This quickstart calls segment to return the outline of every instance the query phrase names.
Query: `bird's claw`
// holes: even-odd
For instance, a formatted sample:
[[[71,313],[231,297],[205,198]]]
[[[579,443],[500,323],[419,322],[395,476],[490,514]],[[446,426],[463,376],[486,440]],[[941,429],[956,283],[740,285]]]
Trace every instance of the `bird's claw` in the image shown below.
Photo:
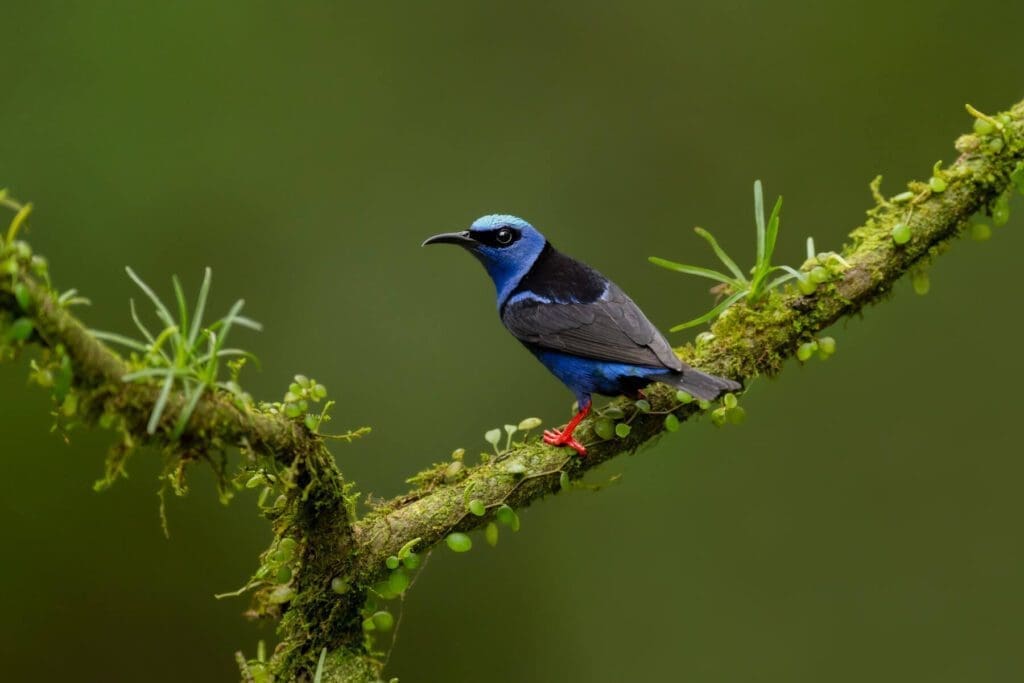
[[[587,452],[585,447],[579,442],[573,438],[571,432],[568,433],[555,429],[544,430],[543,439],[546,444],[557,446],[568,446],[572,448],[581,456],[585,456]]]

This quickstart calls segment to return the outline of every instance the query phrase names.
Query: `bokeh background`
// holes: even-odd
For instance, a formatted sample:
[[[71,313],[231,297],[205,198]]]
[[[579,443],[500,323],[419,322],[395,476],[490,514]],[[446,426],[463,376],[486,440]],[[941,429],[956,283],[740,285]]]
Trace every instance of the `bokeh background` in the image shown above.
[[[868,181],[883,172],[890,195],[955,154],[951,142],[971,125],[963,103],[994,112],[1024,96],[1019,67],[1024,4],[997,0],[881,2],[511,3],[21,2],[3,6],[0,183],[37,207],[28,239],[50,259],[58,287],[77,287],[95,303],[81,314],[96,328],[130,333],[128,264],[166,293],[174,272],[194,291],[205,265],[213,266],[215,310],[242,296],[266,331],[234,337],[263,360],[262,371],[247,370],[246,385],[258,398],[279,399],[296,371],[323,381],[337,400],[335,428],[372,425],[370,438],[335,450],[341,467],[367,493],[395,495],[408,475],[459,446],[482,450],[485,429],[535,414],[551,424],[567,418],[571,398],[497,323],[490,284],[473,260],[454,249],[420,250],[422,238],[497,210],[525,215],[561,247],[613,276],[663,329],[706,310],[706,284],[649,266],[649,254],[712,265],[692,225],[711,227],[731,252],[753,256],[751,182],[762,177],[769,195],[785,195],[779,258],[797,265],[808,234],[823,248],[838,248],[869,205]],[[919,298],[902,282],[891,300],[834,329],[839,354],[752,385],[742,427],[691,424],[639,456],[613,461],[595,479],[625,475],[602,493],[572,492],[524,510],[522,532],[462,556],[438,549],[408,599],[387,674],[409,681],[1007,681],[1024,677],[1019,418],[1021,216],[984,243],[962,242],[933,266],[931,294]],[[108,434],[75,432],[69,446],[51,432],[48,398],[26,384],[23,364],[0,366],[0,518],[3,522],[0,645],[5,680],[224,681],[237,678],[231,654],[274,634],[239,617],[247,601],[212,598],[245,582],[269,536],[249,491],[222,508],[207,472],[196,470],[189,497],[169,502],[171,539],[163,539],[157,517],[157,454],[138,454],[126,481],[95,495]]]

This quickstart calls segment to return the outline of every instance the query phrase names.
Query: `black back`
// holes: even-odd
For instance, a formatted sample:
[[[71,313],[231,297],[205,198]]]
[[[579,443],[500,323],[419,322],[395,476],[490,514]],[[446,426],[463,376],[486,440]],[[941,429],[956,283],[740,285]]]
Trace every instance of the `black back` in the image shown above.
[[[555,250],[550,244],[546,244],[533,266],[501,308],[502,321],[512,334],[526,344],[588,358],[680,371],[685,367],[661,334],[622,290],[595,270]]]
[[[550,300],[573,301],[580,303],[589,303],[597,300],[604,292],[608,281],[599,273],[588,266],[556,250],[550,243],[546,242],[544,247],[532,266],[509,297],[510,300],[519,293],[528,292]]]

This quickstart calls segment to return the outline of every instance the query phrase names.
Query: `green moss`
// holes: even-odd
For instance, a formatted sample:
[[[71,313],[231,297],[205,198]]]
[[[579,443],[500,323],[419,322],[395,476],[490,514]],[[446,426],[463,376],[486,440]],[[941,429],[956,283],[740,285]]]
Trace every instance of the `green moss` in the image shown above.
[[[253,592],[251,616],[278,618],[281,645],[270,663],[254,662],[283,680],[310,678],[325,647],[324,681],[371,680],[380,676],[380,662],[367,653],[362,628],[369,586],[385,571],[384,559],[416,537],[426,549],[453,532],[465,532],[491,521],[490,510],[503,503],[518,509],[561,488],[564,476],[574,479],[618,454],[633,452],[656,439],[667,426],[698,413],[698,403],[679,404],[673,389],[653,386],[647,393],[650,413],[635,415],[633,402],[621,399],[611,404],[625,415],[630,428],[623,438],[596,442],[593,420],[584,421],[578,433],[591,449],[585,460],[535,442],[513,447],[506,458],[468,466],[460,459],[435,464],[409,480],[417,490],[380,505],[355,523],[355,491],[340,475],[328,450],[300,424],[257,412],[224,396],[212,395],[199,405],[191,430],[180,442],[169,439],[166,425],[147,437],[144,426],[154,401],[154,388],[118,382],[129,365],[96,341],[65,309],[49,286],[45,260],[33,255],[27,244],[8,238],[0,247],[0,328],[28,316],[36,332],[10,346],[10,357],[48,340],[60,340],[65,349],[43,351],[32,370],[35,381],[52,392],[62,408],[74,397],[65,419],[102,424],[121,435],[103,480],[117,479],[136,443],[143,440],[164,447],[166,483],[173,490],[184,491],[186,464],[204,460],[219,475],[224,498],[231,494],[225,452],[230,444],[241,444],[247,481],[255,470],[275,475],[262,496],[274,503],[260,506],[272,524],[275,540],[262,555],[250,587]],[[806,296],[792,290],[771,292],[755,306],[736,304],[696,341],[679,349],[681,358],[702,369],[742,379],[778,372],[786,358],[838,319],[890,294],[896,280],[911,270],[919,270],[944,251],[978,210],[991,209],[1022,165],[1024,106],[1022,102],[1008,115],[980,118],[988,124],[956,141],[961,156],[954,164],[931,171],[945,183],[913,182],[888,200],[882,193],[880,179],[871,184],[874,203],[864,224],[852,232],[841,256],[846,263],[815,256],[819,285]],[[913,239],[898,248],[892,241],[892,227],[900,221],[912,226]],[[473,498],[486,506],[481,517],[469,512],[464,494],[471,483]],[[67,383],[61,379],[65,358],[72,368]],[[520,476],[507,470],[511,458],[522,467]],[[290,552],[281,553],[289,538],[294,545]]]

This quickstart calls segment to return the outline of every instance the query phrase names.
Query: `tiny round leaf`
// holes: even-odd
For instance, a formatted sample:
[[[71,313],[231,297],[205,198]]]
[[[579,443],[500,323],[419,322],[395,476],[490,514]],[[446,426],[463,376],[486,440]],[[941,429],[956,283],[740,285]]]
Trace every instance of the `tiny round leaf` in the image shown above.
[[[377,630],[384,632],[390,631],[394,626],[395,621],[393,615],[389,612],[381,610],[373,614],[372,621]]]
[[[510,528],[514,531],[518,531],[520,526],[519,518],[517,514],[510,506],[504,504],[496,511],[496,517],[499,522]]]
[[[594,423],[593,427],[596,434],[602,439],[606,440],[611,439],[614,435],[614,423],[612,419],[605,417],[601,417]]]
[[[529,417],[522,420],[518,425],[518,429],[522,431],[528,431],[539,427],[542,423],[541,419],[534,417]]]
[[[891,233],[893,241],[897,244],[900,245],[906,244],[911,238],[911,228],[905,223],[900,222],[893,227]]]
[[[459,532],[453,532],[446,537],[446,545],[454,552],[460,553],[469,551],[472,547],[472,540],[467,534]]]
[[[410,585],[410,577],[401,569],[396,569],[388,576],[388,588],[391,593],[395,595],[402,595]]]
[[[489,522],[485,528],[485,538],[487,543],[492,547],[496,546],[499,538],[499,527],[493,522]]]

